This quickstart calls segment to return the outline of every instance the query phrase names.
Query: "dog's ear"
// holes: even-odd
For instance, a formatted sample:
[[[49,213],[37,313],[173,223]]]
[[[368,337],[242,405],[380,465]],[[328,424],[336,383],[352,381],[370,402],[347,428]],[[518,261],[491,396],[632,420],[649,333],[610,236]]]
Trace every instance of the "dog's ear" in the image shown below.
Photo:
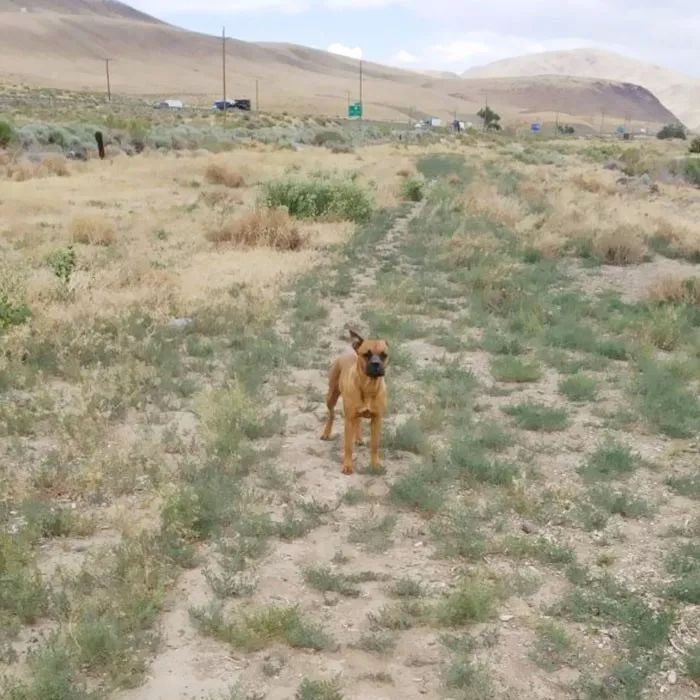
[[[364,342],[364,338],[363,338],[356,332],[353,329],[349,328],[348,329],[351,340],[352,347],[357,351],[361,346]]]

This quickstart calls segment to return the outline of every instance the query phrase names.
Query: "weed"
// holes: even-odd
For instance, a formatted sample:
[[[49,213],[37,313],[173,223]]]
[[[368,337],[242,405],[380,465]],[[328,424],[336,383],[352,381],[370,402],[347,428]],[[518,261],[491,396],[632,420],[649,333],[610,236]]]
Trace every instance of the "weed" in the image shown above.
[[[685,656],[685,669],[688,677],[696,683],[700,683],[700,644],[697,644],[688,650]]]
[[[367,193],[355,183],[329,180],[288,180],[267,183],[263,190],[262,201],[265,206],[272,208],[285,207],[292,216],[299,218],[342,220],[348,220],[356,222],[368,222],[371,216],[372,204]]]
[[[404,200],[414,202],[419,202],[423,200],[424,196],[424,185],[423,181],[417,178],[407,178],[401,184],[401,195]]]
[[[311,680],[304,678],[295,694],[295,700],[343,700],[343,695],[339,684],[337,680]]]
[[[207,239],[216,243],[230,243],[243,247],[271,247],[279,250],[294,251],[299,250],[307,244],[309,238],[302,233],[286,211],[282,209],[271,209],[261,208],[248,213],[236,219],[225,221],[219,226],[209,229],[206,234]]]
[[[387,551],[393,544],[391,534],[396,524],[397,520],[396,516],[392,514],[387,514],[382,517],[372,516],[362,518],[356,521],[351,524],[348,539],[349,543],[358,544],[368,551],[377,553]]]
[[[396,426],[394,430],[388,432],[384,439],[384,444],[386,448],[393,450],[407,452],[417,454],[425,454],[428,449],[429,445],[427,438],[423,432],[419,421],[415,418],[410,418]]]
[[[470,436],[459,435],[451,442],[449,456],[455,475],[468,481],[479,483],[486,483],[499,486],[507,485],[513,481],[520,471],[516,465],[491,459],[485,457],[475,445]]]
[[[424,590],[422,585],[417,581],[408,577],[403,577],[394,583],[394,584],[390,589],[390,595],[400,598],[421,598],[424,594]]]
[[[502,382],[525,383],[540,381],[542,374],[540,366],[533,362],[526,362],[517,357],[505,355],[493,359],[491,362],[491,372],[495,379]]]
[[[440,475],[443,471],[433,471],[431,461],[427,460],[423,463],[412,466],[410,470],[395,480],[391,487],[390,493],[393,500],[423,513],[430,514],[437,512],[440,508],[444,500],[444,495],[441,488]]]
[[[451,662],[445,673],[445,682],[448,688],[460,691],[459,700],[486,700],[495,697],[491,683],[489,670],[485,667],[476,663],[466,655],[460,655]]]
[[[490,422],[484,423],[478,426],[478,430],[474,440],[475,445],[480,448],[497,452],[503,452],[513,444],[513,437],[499,426]]]
[[[689,438],[695,434],[700,423],[700,399],[683,378],[671,365],[645,360],[639,366],[634,390],[642,412],[649,423],[661,433],[673,438]]]
[[[576,402],[581,402],[592,401],[596,399],[598,389],[596,380],[586,375],[580,374],[575,374],[563,380],[559,384],[559,391],[571,401]]]
[[[396,638],[392,633],[379,631],[377,632],[369,632],[362,634],[357,644],[357,647],[367,652],[379,654],[388,654],[393,650],[396,644]]]
[[[294,648],[305,648],[317,650],[327,650],[334,646],[332,639],[317,626],[305,620],[297,606],[273,606],[251,610],[239,613],[233,620],[227,621],[220,605],[211,605],[207,608],[194,608],[190,610],[190,615],[195,625],[202,633],[216,638],[246,652],[258,651],[276,643],[285,643]]]
[[[316,589],[325,592],[332,591],[348,597],[358,597],[361,591],[355,586],[356,578],[352,576],[334,572],[328,567],[310,567],[303,570],[303,576],[306,583]]]
[[[60,279],[63,284],[67,285],[70,281],[73,272],[76,266],[76,256],[75,251],[72,245],[69,245],[65,248],[54,251],[47,259],[48,264],[56,276]]]
[[[396,604],[385,606],[376,613],[369,613],[368,618],[372,631],[387,630],[405,630],[413,627],[426,619],[429,612],[428,608],[421,602],[409,599],[404,599]]]
[[[245,185],[244,178],[237,172],[232,170],[226,165],[219,163],[210,163],[205,170],[205,179],[208,183],[216,185],[222,185],[231,188],[239,188]]]
[[[485,334],[482,344],[483,349],[493,354],[506,355],[511,357],[523,354],[526,350],[520,339],[516,337],[501,334],[490,331]]]
[[[102,246],[111,246],[116,240],[116,233],[113,224],[102,217],[90,216],[85,215],[76,217],[69,223],[69,230],[72,241],[77,243]]]
[[[700,605],[700,545],[696,542],[691,542],[680,545],[667,559],[667,570],[676,577],[668,589],[668,595],[673,599],[693,605]]]
[[[668,274],[656,279],[649,291],[649,299],[654,303],[661,304],[692,305],[700,306],[700,277],[685,277],[680,275]]]
[[[630,449],[626,446],[612,440],[600,444],[580,468],[578,473],[587,481],[591,482],[603,479],[608,480],[629,476],[636,468],[636,460]]]
[[[627,265],[638,264],[644,261],[647,255],[646,245],[636,229],[632,227],[618,226],[617,228],[599,233],[593,240],[593,253],[601,260],[612,265]]]
[[[471,510],[463,508],[452,508],[440,514],[431,524],[431,531],[435,538],[438,549],[442,555],[449,557],[459,556],[471,560],[478,560],[485,551],[485,537],[479,526],[478,520]]]
[[[493,614],[500,593],[496,585],[474,578],[466,578],[457,583],[455,590],[437,604],[434,612],[435,620],[439,625],[447,627],[458,627],[468,624],[487,621]]]
[[[554,408],[532,402],[527,402],[504,408],[504,412],[513,417],[518,427],[530,431],[534,431],[553,432],[565,430],[569,424],[568,415],[564,409]]]
[[[669,477],[666,481],[667,485],[677,493],[686,497],[696,499],[700,499],[700,469],[697,474],[693,474]]]
[[[571,548],[559,544],[543,537],[507,537],[502,544],[503,550],[508,556],[534,560],[558,566],[565,566],[571,564],[575,561],[575,554]]]
[[[416,165],[417,170],[427,179],[431,179],[446,178],[452,175],[456,175],[465,181],[470,173],[464,156],[459,154],[432,154],[430,155],[422,156],[418,161]]]
[[[554,672],[571,662],[573,648],[573,643],[564,627],[550,620],[544,620],[537,625],[535,646],[529,655],[537,665],[549,673]]]

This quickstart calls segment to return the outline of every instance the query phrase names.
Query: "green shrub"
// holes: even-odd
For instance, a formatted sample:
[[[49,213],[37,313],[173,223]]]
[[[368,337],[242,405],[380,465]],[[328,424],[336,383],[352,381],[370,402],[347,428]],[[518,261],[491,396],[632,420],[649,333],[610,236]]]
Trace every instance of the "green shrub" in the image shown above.
[[[286,207],[290,215],[304,219],[348,220],[358,222],[365,222],[371,217],[372,205],[368,193],[354,183],[329,180],[280,180],[265,184],[261,201],[265,206],[275,208]]]
[[[16,134],[12,126],[8,122],[4,121],[0,121],[0,148],[6,148],[9,144],[15,140]]]
[[[0,331],[10,326],[22,324],[32,315],[25,301],[25,292],[24,283],[21,277],[11,265],[0,265]]]
[[[657,139],[672,139],[676,138],[686,140],[686,131],[682,124],[667,124],[657,134]]]
[[[692,141],[689,147],[689,152],[693,154],[700,154],[700,137],[695,137]]]
[[[684,167],[684,177],[692,184],[700,187],[700,159],[686,159]]]
[[[48,258],[47,261],[54,273],[64,284],[68,284],[76,265],[76,256],[75,251],[72,245],[69,245],[65,248],[54,251]]]
[[[413,202],[419,202],[423,200],[424,196],[424,185],[423,181],[417,178],[410,178],[403,181],[401,187],[401,194],[403,199]]]
[[[336,131],[328,130],[324,130],[315,134],[312,143],[317,146],[330,146],[347,143],[342,134]]]

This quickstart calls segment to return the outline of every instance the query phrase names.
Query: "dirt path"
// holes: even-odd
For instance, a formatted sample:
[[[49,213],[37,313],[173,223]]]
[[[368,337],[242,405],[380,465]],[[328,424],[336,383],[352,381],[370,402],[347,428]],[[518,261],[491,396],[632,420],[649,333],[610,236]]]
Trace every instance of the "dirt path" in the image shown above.
[[[341,474],[339,437],[342,430],[342,414],[336,422],[333,441],[325,443],[318,439],[326,411],[322,400],[326,387],[326,371],[298,367],[284,379],[295,389],[279,399],[277,407],[285,413],[287,429],[273,471],[293,476],[293,491],[333,512],[326,522],[299,540],[277,542],[257,570],[258,583],[250,605],[297,604],[309,612],[338,643],[336,652],[319,654],[278,647],[248,655],[232,652],[232,648],[201,636],[190,623],[188,609],[208,602],[212,593],[201,568],[186,572],[178,583],[168,612],[163,616],[161,650],[151,664],[147,682],[142,687],[117,694],[117,700],[170,700],[208,697],[239,683],[249,691],[272,700],[292,698],[302,678],[331,678],[339,674],[350,698],[415,698],[438,697],[440,656],[436,632],[415,629],[403,635],[390,658],[355,648],[362,635],[370,632],[367,616],[391,602],[387,583],[407,576],[438,592],[450,575],[445,564],[434,559],[425,540],[425,521],[410,513],[396,513],[384,503],[388,491],[387,478],[366,473],[368,454],[366,446],[356,449],[357,474],[349,478]],[[417,204],[408,216],[397,221],[393,229],[377,247],[373,265],[354,280],[352,294],[340,302],[329,303],[328,357],[347,348],[346,324],[362,327],[360,319],[382,261],[395,256],[397,242],[421,207]],[[344,572],[371,572],[371,580],[360,584],[358,598],[316,591],[306,586],[301,575],[305,567],[327,565]],[[366,543],[348,540],[349,534],[367,524],[384,522],[394,524],[384,541]],[[406,469],[411,460],[396,458],[385,452],[384,465],[392,480]],[[356,498],[341,500],[350,489]]]

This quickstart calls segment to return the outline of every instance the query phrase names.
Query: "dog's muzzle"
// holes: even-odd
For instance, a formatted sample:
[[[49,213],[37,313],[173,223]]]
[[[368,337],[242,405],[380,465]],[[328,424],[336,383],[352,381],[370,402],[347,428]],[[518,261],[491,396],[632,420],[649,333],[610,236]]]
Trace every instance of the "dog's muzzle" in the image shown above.
[[[366,372],[369,377],[376,378],[383,377],[385,374],[385,368],[383,364],[379,361],[368,361]]]

